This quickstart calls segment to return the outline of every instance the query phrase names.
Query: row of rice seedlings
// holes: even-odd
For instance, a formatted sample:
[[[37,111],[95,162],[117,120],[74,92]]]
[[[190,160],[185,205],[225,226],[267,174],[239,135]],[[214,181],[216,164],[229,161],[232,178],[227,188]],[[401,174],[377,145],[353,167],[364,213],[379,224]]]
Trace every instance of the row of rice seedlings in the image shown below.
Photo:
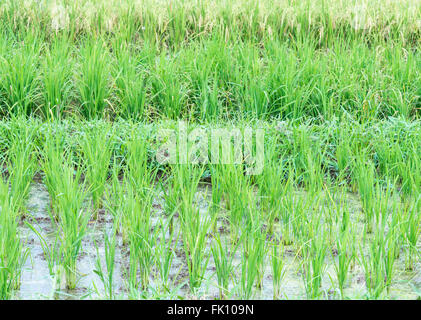
[[[112,178],[111,189],[108,195],[109,204],[108,207],[114,219],[114,227],[122,234],[123,245],[127,244],[129,249],[129,264],[127,278],[129,291],[131,295],[136,296],[140,288],[143,293],[148,289],[152,269],[156,262],[156,258],[154,254],[158,239],[160,228],[153,228],[152,221],[152,207],[155,196],[155,192],[153,188],[157,171],[156,169],[152,170],[148,168],[148,156],[146,146],[132,131],[131,137],[127,143],[127,154],[125,172],[122,182],[119,178],[121,167],[115,158],[112,173]],[[166,276],[168,280],[168,272]]]
[[[52,208],[49,212],[52,220],[56,222],[59,247],[56,249],[60,252],[53,257],[58,257],[57,261],[55,277],[59,280],[64,274],[67,288],[72,289],[76,288],[77,278],[77,260],[82,247],[82,241],[87,231],[87,226],[90,219],[90,215],[84,203],[89,191],[89,188],[86,182],[82,182],[81,178],[84,168],[82,162],[74,163],[72,157],[72,153],[60,146],[60,140],[56,141],[47,140],[45,148],[44,163],[45,182],[52,200]],[[45,258],[50,258],[53,256],[48,256]]]
[[[12,202],[9,193],[9,185],[8,181],[4,182],[2,177],[0,179],[0,299],[3,300],[12,298],[14,291],[19,289],[21,282],[21,277],[22,269],[28,255],[28,251],[20,238],[20,233],[18,229],[19,216],[20,214]]]
[[[249,180],[243,174],[240,166],[236,167],[231,168],[225,167],[227,175],[232,181],[225,180],[223,175],[219,176],[220,181],[224,181],[226,193],[225,196],[228,206],[228,215],[230,216],[232,227],[238,230],[237,234],[241,236],[241,223],[246,222],[254,226],[262,219],[257,212],[259,212],[254,204],[254,194]],[[137,193],[141,196],[145,195],[150,188],[147,187],[152,185],[150,180],[144,181],[142,177],[154,177],[154,174],[145,174],[146,163],[146,149],[145,144],[139,142],[139,147],[134,144],[128,147],[130,155],[143,155],[139,158],[145,159],[144,163],[134,161],[137,157],[128,158],[128,171],[132,176],[128,175],[126,183],[135,186]],[[50,173],[54,170],[54,164],[59,168],[63,159],[63,149],[60,149],[63,142],[63,137],[56,135],[57,141],[46,141],[45,154],[46,158],[51,157],[50,161],[45,161],[44,168],[51,171],[46,176],[46,181],[50,178],[50,186],[51,194],[55,194],[56,200],[56,211],[59,212],[63,206],[63,203],[68,203],[71,201],[60,201],[61,192],[54,192],[54,188],[64,190],[74,190],[60,185],[62,183],[57,179],[54,181],[54,174]],[[408,244],[407,249],[407,253],[411,252],[411,260],[418,256],[418,252],[416,247],[419,236],[419,214],[409,214],[400,221],[393,223],[400,226],[401,240]],[[176,167],[174,177],[178,182],[179,190],[191,190],[182,194],[178,198],[178,203],[175,208],[182,206],[184,211],[179,212],[188,212],[186,203],[190,204],[195,203],[195,191],[191,192],[192,189],[187,187],[192,186],[193,190],[197,190],[198,182],[202,174],[193,175],[197,177],[192,180],[188,168],[184,171]],[[376,230],[375,222],[378,221],[382,214],[388,211],[387,207],[392,198],[389,190],[383,191],[379,183],[377,183],[371,190],[369,201],[373,202],[367,206],[371,211],[366,210],[372,218],[372,229]],[[289,213],[293,215],[293,219],[291,221],[294,237],[302,242],[303,238],[302,226],[307,226],[311,220],[302,213],[308,211],[304,208],[310,208],[311,200],[308,205],[302,205],[306,202],[297,201],[297,197],[290,197],[296,200],[290,201],[293,205]],[[390,240],[390,250],[380,255],[385,262],[382,270],[385,275],[386,279],[391,279],[393,274],[393,257],[397,251],[396,246],[392,245],[396,240]],[[231,196],[237,194],[233,186],[242,186],[242,192],[247,198],[239,198]],[[255,238],[248,238],[240,242],[245,246],[242,248],[247,248],[254,243]],[[257,287],[261,283],[259,269],[257,269],[256,282]],[[419,202],[414,202],[414,207],[412,208],[415,213],[419,212]],[[284,203],[288,203],[289,195],[288,191],[282,198]],[[328,218],[329,224],[333,224],[335,222],[334,218],[329,218],[329,214],[323,218]],[[118,169],[115,169],[113,175],[118,182]],[[66,155],[65,160],[69,168],[71,161]],[[309,188],[314,191],[308,195],[310,199],[316,193],[315,189]],[[79,166],[82,171],[85,171],[84,165]],[[275,185],[274,190],[280,190],[282,189]],[[391,215],[392,220],[399,215]],[[373,297],[378,296],[373,290]],[[329,244],[329,233],[326,238]],[[375,253],[376,260],[379,255]],[[369,268],[369,264],[363,263],[365,265]],[[300,246],[299,241],[297,241],[297,246]],[[245,295],[245,289],[241,295]],[[367,184],[368,191],[370,184]],[[151,241],[152,245],[156,240]],[[140,197],[134,201],[139,201]],[[124,225],[129,225],[129,223],[124,223]],[[304,248],[302,252],[305,256]],[[133,140],[128,144],[134,143]],[[71,185],[77,185],[77,182]],[[237,210],[233,213],[230,211]],[[389,247],[389,243],[385,246]],[[260,259],[259,256],[255,259]]]

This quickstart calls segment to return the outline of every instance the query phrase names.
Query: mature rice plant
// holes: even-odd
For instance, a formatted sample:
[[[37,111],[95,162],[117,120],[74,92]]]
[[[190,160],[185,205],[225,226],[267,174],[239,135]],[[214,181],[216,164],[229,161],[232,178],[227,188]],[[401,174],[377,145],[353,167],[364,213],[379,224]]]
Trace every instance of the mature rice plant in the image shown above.
[[[42,88],[43,102],[40,106],[40,112],[44,119],[60,119],[68,109],[68,107],[74,94],[74,85],[72,81],[72,71],[71,67],[73,64],[71,53],[72,49],[68,38],[64,36],[55,39],[51,46],[47,46],[45,54],[45,59],[42,65],[42,78],[43,86]]]
[[[116,55],[115,72],[115,85],[117,89],[116,94],[120,108],[115,112],[120,116],[126,119],[141,119],[145,118],[145,110],[147,83],[148,74],[145,68],[138,59],[142,59],[142,57],[127,49],[120,49],[120,50]]]
[[[37,34],[29,33],[19,42],[10,42],[6,44],[9,46],[8,52],[1,56],[0,71],[1,69],[0,85],[0,89],[2,105],[2,113],[12,115],[29,115],[34,113],[39,94],[39,83],[38,68],[39,60],[42,44],[41,40]]]
[[[104,116],[105,109],[109,102],[110,97],[109,86],[109,60],[107,50],[103,42],[88,39],[83,44],[80,50],[79,55],[80,64],[78,68],[78,74],[76,74],[76,81],[75,85],[78,91],[80,107],[78,106],[74,111],[79,114],[88,119],[98,118],[99,117]]]

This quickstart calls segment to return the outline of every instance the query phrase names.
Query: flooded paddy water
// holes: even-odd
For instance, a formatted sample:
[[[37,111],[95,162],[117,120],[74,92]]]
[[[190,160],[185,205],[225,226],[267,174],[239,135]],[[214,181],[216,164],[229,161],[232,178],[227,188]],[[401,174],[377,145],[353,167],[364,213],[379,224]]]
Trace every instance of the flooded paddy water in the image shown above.
[[[98,255],[102,265],[105,264],[104,232],[111,232],[113,224],[113,216],[106,210],[101,210],[98,220],[89,222],[87,234],[82,241],[82,249],[77,262],[78,275],[76,289],[68,290],[56,277],[50,276],[49,270],[40,239],[27,224],[28,221],[42,236],[50,246],[54,243],[57,229],[48,212],[50,204],[49,195],[43,183],[35,182],[32,186],[27,207],[29,214],[20,225],[20,232],[28,252],[28,257],[22,271],[21,285],[14,295],[14,299],[102,299],[106,297],[103,284],[95,272]],[[113,293],[115,299],[140,298],[164,298],[219,299],[219,293],[215,264],[211,255],[212,231],[207,237],[209,261],[202,284],[193,294],[190,290],[188,270],[181,236],[173,239],[173,258],[169,276],[171,287],[166,290],[162,288],[160,278],[155,266],[152,270],[148,290],[140,290],[136,293],[129,292],[127,282],[129,259],[128,247],[123,242],[121,234],[117,234],[113,280]],[[280,299],[305,299],[306,297],[300,253],[294,245],[285,245],[282,258],[285,266]],[[418,259],[414,271],[405,271],[403,253],[395,263],[395,272],[392,284],[386,296],[391,299],[418,299],[421,289],[421,267]],[[347,298],[356,299],[364,298],[366,290],[364,271],[358,262],[352,266],[344,292]],[[322,299],[337,299],[335,272],[332,259],[337,259],[333,247],[326,257],[321,289],[323,292]],[[265,254],[264,273],[261,288],[254,288],[253,299],[273,299],[273,284],[269,249]],[[237,250],[233,259],[234,275],[228,290],[228,298],[238,298],[237,289],[241,271],[242,250]],[[211,193],[209,186],[200,186],[199,191],[196,195],[196,203],[202,213],[206,214]],[[363,225],[358,216],[361,209],[358,197],[349,193],[347,198],[352,209],[352,218],[362,233]],[[156,225],[159,219],[166,219],[163,209],[163,198],[157,197],[154,201],[153,212],[151,212],[152,226]],[[217,229],[222,238],[227,238],[229,234],[223,220],[219,219]],[[180,232],[176,218],[174,224],[176,234]],[[305,194],[302,190],[296,192]]]

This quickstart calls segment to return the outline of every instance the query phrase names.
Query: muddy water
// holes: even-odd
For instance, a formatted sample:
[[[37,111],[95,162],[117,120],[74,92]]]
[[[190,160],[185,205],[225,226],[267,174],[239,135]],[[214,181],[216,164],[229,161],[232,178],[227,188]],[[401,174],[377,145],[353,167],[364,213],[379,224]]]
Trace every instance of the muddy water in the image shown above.
[[[47,262],[45,258],[39,238],[28,226],[23,223],[20,228],[23,239],[30,254],[23,269],[21,288],[15,294],[15,299],[101,299],[105,297],[104,288],[98,276],[94,273],[98,247],[101,263],[105,268],[103,234],[112,228],[112,218],[104,212],[98,222],[90,223],[88,233],[83,241],[83,246],[78,261],[79,281],[75,290],[68,290],[55,285],[56,281],[50,276]],[[214,299],[218,298],[219,291],[217,286],[214,262],[210,259],[201,288],[192,297],[188,285],[188,272],[181,240],[174,242],[175,256],[172,264],[170,277],[174,283],[174,291],[165,293],[160,290],[160,283],[158,273],[153,269],[150,281],[152,289],[146,293],[139,293],[139,297],[156,298],[177,298]],[[42,234],[49,244],[54,242],[56,229],[49,216],[48,211],[50,203],[48,192],[41,183],[33,183],[27,208],[31,217],[26,219]],[[400,257],[396,264],[396,270],[392,287],[389,293],[389,298],[396,299],[413,299],[418,297],[416,291],[421,291],[421,267],[419,261],[414,272],[404,272],[404,253]],[[284,255],[286,271],[281,290],[283,299],[306,299],[302,275],[300,271],[300,260],[293,246],[287,247]],[[122,239],[117,235],[114,280],[114,293],[117,299],[125,299],[129,297],[126,287],[125,277],[128,261],[127,249],[122,244]],[[347,297],[356,299],[363,298],[366,292],[363,269],[357,264],[349,276],[350,280],[345,291]],[[328,254],[326,268],[323,279],[322,289],[325,293],[325,298],[334,298],[335,276],[332,260],[336,258]],[[255,289],[255,299],[273,299],[273,291],[270,261],[267,257],[266,261],[262,289]],[[201,211],[206,212],[209,198],[208,188],[202,187],[197,195],[197,202]],[[163,200],[159,198],[155,200],[153,217],[152,221],[156,221],[163,216],[162,208]],[[237,251],[234,261],[236,277],[239,278],[241,262],[241,250]],[[349,203],[354,213],[360,211],[360,205],[356,197],[349,195]],[[236,298],[234,285],[228,289],[232,294],[231,298]],[[354,216],[355,224],[360,224],[362,231],[362,223]],[[175,220],[174,226],[179,226]]]

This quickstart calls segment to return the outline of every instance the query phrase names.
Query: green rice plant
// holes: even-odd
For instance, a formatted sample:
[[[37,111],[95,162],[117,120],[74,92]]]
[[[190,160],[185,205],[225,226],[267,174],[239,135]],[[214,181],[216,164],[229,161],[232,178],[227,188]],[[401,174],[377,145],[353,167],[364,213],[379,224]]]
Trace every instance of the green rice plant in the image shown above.
[[[113,219],[113,225],[115,229],[117,234],[122,234],[123,230],[121,222],[122,216],[122,211],[124,207],[125,195],[125,187],[124,182],[125,181],[121,182],[119,177],[121,169],[121,165],[115,157],[113,163],[111,170],[110,186],[106,190],[105,196],[106,198],[105,204],[108,211],[112,215]],[[123,237],[123,243],[125,243],[126,237]]]
[[[324,182],[324,174],[322,166],[322,157],[321,146],[317,145],[318,141],[312,141],[313,137],[309,136],[308,129],[304,126],[298,128],[294,128],[293,136],[294,142],[294,153],[297,157],[294,160],[294,164],[297,175],[301,175],[302,181],[309,192],[313,193],[321,190]],[[316,145],[313,146],[314,142]]]
[[[19,289],[21,281],[21,274],[23,266],[29,253],[24,244],[20,238],[20,233],[18,229],[19,214],[10,200],[8,193],[8,184],[5,183],[1,177],[0,182],[0,300],[9,299],[13,297],[13,291]]]
[[[40,55],[42,44],[38,36],[32,33],[27,33],[25,37],[19,42],[9,42],[8,45],[10,48],[5,56],[1,56],[1,62],[0,66],[1,70],[0,85],[1,99],[3,108],[2,113],[5,115],[10,115],[17,116],[22,115],[26,116],[34,113],[39,94],[38,60]]]
[[[194,66],[199,69],[192,75],[198,75],[199,79],[197,81],[198,85],[197,92],[198,90],[197,98],[198,100],[196,104],[200,107],[200,113],[199,118],[203,120],[210,120],[217,119],[221,111],[219,94],[220,96],[220,85],[218,77],[216,71],[213,76],[209,74],[209,71],[211,64],[204,64],[206,65]]]
[[[406,253],[405,266],[407,270],[414,270],[415,266],[415,262],[419,254],[419,249],[417,248],[417,244],[420,237],[421,231],[420,224],[421,226],[421,198],[419,195],[413,202],[413,204],[404,212],[402,217],[401,228],[404,240]]]
[[[61,131],[55,132],[50,127],[49,133],[55,138],[47,139],[43,147],[42,154],[42,169],[44,173],[44,182],[50,197],[52,213],[55,218],[58,218],[58,198],[63,189],[63,182],[59,177],[64,174],[62,166],[66,148],[64,135]]]
[[[89,187],[86,182],[81,182],[81,178],[84,168],[81,161],[74,163],[72,158],[72,154],[68,148],[64,148],[61,143],[60,134],[57,133],[55,141],[46,141],[44,149],[44,164],[45,182],[52,201],[52,210],[49,211],[52,220],[56,221],[60,246],[59,251],[59,269],[64,270],[66,284],[67,288],[72,289],[76,288],[77,276],[77,261],[79,253],[82,248],[82,240],[86,234],[90,215],[86,212],[87,208],[83,205],[89,191]]]
[[[215,233],[213,243],[211,249],[213,259],[215,264],[217,279],[219,290],[219,299],[226,299],[228,296],[229,283],[233,276],[234,268],[234,260],[239,244],[234,245],[230,242],[222,239],[218,234]]]
[[[272,270],[273,292],[273,299],[279,299],[281,296],[281,284],[286,274],[285,262],[283,257],[284,251],[284,246],[281,240],[279,244],[275,243],[272,243],[271,264]]]
[[[125,158],[127,167],[127,177],[136,189],[136,190],[140,197],[146,197],[149,195],[150,187],[154,184],[157,173],[157,168],[153,169],[148,167],[149,160],[148,153],[147,143],[145,143],[147,136],[142,132],[136,131],[134,128],[130,133],[130,138],[126,141],[127,153]]]
[[[152,204],[154,193],[150,189],[149,195],[145,197],[137,193],[136,186],[129,182],[125,182],[126,193],[122,216],[123,237],[127,237],[130,252],[129,273],[129,286],[131,290],[141,288],[145,291],[148,288],[151,270],[155,262],[154,252],[154,248],[157,241],[158,229],[153,232],[151,221]],[[138,272],[140,275],[140,285],[137,279]]]
[[[58,38],[49,46],[46,47],[45,58],[42,65],[42,76],[43,88],[42,92],[43,98],[43,102],[39,109],[44,119],[48,119],[50,120],[62,118],[67,107],[70,104],[73,93],[72,71],[71,67],[73,63],[71,56],[71,51],[70,42],[68,38],[64,36]]]
[[[262,284],[264,269],[264,262],[266,253],[265,242],[266,238],[261,229],[256,227],[254,228],[249,224],[245,229],[240,239],[242,246],[241,272],[239,282],[239,295],[241,299],[251,299],[254,294],[254,285],[262,289]]]
[[[165,224],[161,219],[160,224],[160,237],[156,249],[156,263],[159,273],[161,281],[164,291],[170,293],[170,285],[169,281],[171,269],[174,257],[173,242],[177,243],[179,234],[175,235],[175,233],[171,231],[169,223]],[[166,236],[168,233],[168,239]]]
[[[281,226],[281,233],[282,241],[284,245],[289,245],[293,243],[294,239],[294,232],[293,227],[295,218],[293,217],[296,212],[296,208],[297,200],[299,204],[300,203],[297,198],[294,194],[293,185],[293,176],[291,170],[287,181],[282,192],[283,196],[281,199],[280,207],[278,212],[279,214],[278,218],[280,222]]]
[[[97,274],[103,284],[107,299],[113,299],[114,295],[114,283],[115,255],[116,237],[115,229],[113,229],[111,238],[105,231],[104,234],[104,239],[105,263],[106,269],[104,272],[101,262],[99,250],[98,246],[96,245],[96,249],[97,255],[94,273]]]
[[[26,221],[26,224],[35,234],[38,238],[40,242],[45,260],[47,261],[48,268],[50,276],[53,277],[58,276],[57,271],[59,265],[60,267],[60,256],[61,258],[60,249],[61,249],[59,240],[59,235],[57,232],[54,238],[54,242],[50,243],[47,241],[46,237],[42,235],[40,231],[36,229],[34,225],[33,225]]]
[[[338,284],[340,295],[342,299],[345,297],[344,290],[346,283],[349,278],[349,273],[354,260],[356,258],[355,245],[355,235],[349,225],[344,226],[346,227],[341,226],[338,231],[336,241],[337,259],[334,257],[334,267]]]
[[[182,204],[180,211],[180,222],[182,233],[183,246],[187,263],[189,274],[189,283],[191,291],[194,292],[201,286],[210,257],[209,251],[207,248],[207,235],[212,225],[213,221],[208,213],[204,214],[200,213],[197,209],[183,207],[186,204]]]
[[[207,235],[214,222],[208,210],[204,213],[199,210],[196,206],[196,193],[198,189],[199,182],[204,172],[204,168],[198,168],[191,165],[176,165],[174,168],[174,173],[181,196],[179,211],[179,218],[181,231],[182,235],[183,247],[188,268],[190,291],[195,292],[201,285],[210,257],[210,253],[207,247]]]
[[[318,236],[318,233],[322,218],[321,211],[321,207],[320,203],[322,198],[319,194],[313,194],[307,193],[305,196],[296,194],[292,197],[288,197],[288,203],[290,210],[290,216],[289,218],[291,231],[288,231],[294,241],[293,243],[297,251],[298,255],[302,254],[303,243],[307,242],[309,238]],[[327,241],[328,232],[324,230]]]
[[[352,139],[352,135],[348,133],[350,132],[346,125],[347,122],[345,122],[345,127],[340,127],[336,130],[338,130],[338,136],[339,141],[337,142],[336,147],[335,156],[339,173],[338,181],[349,176],[349,172],[353,166],[352,147],[351,148]]]
[[[25,215],[25,205],[28,198],[33,177],[37,169],[36,148],[33,141],[35,133],[36,127],[33,126],[27,127],[22,118],[13,125],[17,125],[10,132],[10,146],[8,150],[8,170],[10,185],[10,192],[11,202],[18,212]]]
[[[182,116],[186,107],[188,92],[187,84],[182,80],[175,61],[170,60],[169,57],[163,54],[156,59],[156,72],[151,75],[151,93],[154,98],[153,101],[158,114],[171,119],[176,119]]]
[[[385,232],[386,218],[376,219],[376,226],[374,230],[373,240],[368,242],[367,252],[365,252],[360,242],[360,262],[364,270],[367,292],[367,297],[370,299],[378,299],[382,294],[386,286],[385,275],[385,269],[384,258],[386,245]]]
[[[393,239],[393,246],[395,250],[395,259],[399,258],[404,242],[404,237],[402,232],[403,228],[402,222],[402,218],[404,218],[404,214],[402,213],[403,209],[403,205],[396,200],[393,204],[393,208],[391,214],[389,226],[390,230],[391,242]],[[392,248],[392,245],[389,246]]]
[[[147,71],[142,65],[137,62],[138,56],[128,49],[121,49],[116,55],[115,74],[116,72],[115,79],[116,93],[120,109],[116,110],[118,115],[126,119],[133,119],[137,120],[145,118],[145,104],[147,96]]]
[[[220,166],[221,186],[223,193],[223,199],[225,200],[226,208],[228,211],[228,220],[230,227],[231,242],[236,243],[241,232],[241,227],[243,227],[243,223],[248,219],[255,220],[256,216],[254,211],[257,210],[256,199],[252,185],[249,177],[244,176],[243,169],[244,168],[242,164],[237,165],[235,164],[228,164]]]
[[[81,176],[83,169],[80,163],[75,172],[72,161],[67,158],[53,175],[54,179],[61,180],[57,197],[57,224],[60,240],[60,244],[61,258],[60,262],[65,271],[66,284],[67,288],[72,289],[76,288],[77,278],[77,260],[82,247],[82,241],[87,232],[87,228],[90,217],[83,205],[89,191],[85,182],[81,183]]]
[[[221,202],[223,198],[223,194],[222,183],[223,177],[220,173],[220,171],[217,167],[217,165],[210,165],[211,183],[211,199],[210,210],[213,215],[215,215],[214,221],[215,223],[212,229],[215,234],[217,231],[218,214],[221,208]]]
[[[169,232],[173,234],[174,226],[174,216],[180,205],[181,200],[181,196],[179,192],[180,188],[177,180],[173,174],[166,180],[165,184],[161,183],[161,188],[163,192],[164,204],[164,212],[169,220]]]
[[[199,183],[204,170],[194,170],[192,166],[188,165],[176,165],[171,168],[169,172],[172,175],[167,178],[165,185],[161,184],[162,189],[165,202],[164,206],[164,210],[169,220],[170,233],[172,232],[174,215],[181,207],[183,199],[187,202],[183,205],[193,204],[195,195],[198,190]],[[193,175],[190,174],[192,170]]]
[[[76,78],[75,85],[79,95],[80,103],[80,109],[74,110],[79,113],[80,113],[83,118],[90,119],[97,118],[104,115],[105,109],[109,103],[110,95],[109,83],[108,82],[109,74],[108,55],[103,43],[99,41],[90,40],[86,40],[83,44],[80,50],[80,61],[81,61]]]
[[[371,205],[373,213],[371,214],[375,221],[383,221],[381,220],[390,215],[389,203],[392,198],[393,194],[392,184],[388,180],[386,188],[382,188],[379,183],[376,184],[374,192],[374,201],[373,205]]]
[[[94,218],[97,219],[99,210],[103,207],[103,197],[108,176],[109,171],[109,167],[113,149],[112,148],[113,134],[110,125],[104,122],[103,124],[89,128],[82,133],[79,143],[82,156],[85,162],[86,172],[86,179],[91,187],[91,192],[94,209]]]
[[[414,195],[418,194],[421,184],[421,161],[419,156],[419,152],[412,142],[408,154],[406,161],[401,161],[397,164],[399,173],[402,178],[402,192],[405,200],[409,198]]]
[[[372,232],[372,226],[374,218],[373,215],[373,207],[375,203],[375,179],[374,181],[375,172],[374,165],[370,162],[367,164],[362,160],[358,157],[356,165],[357,170],[356,173],[356,178],[363,208],[367,228],[367,232]],[[379,188],[378,183],[377,186]]]
[[[259,193],[261,201],[261,205],[263,209],[268,226],[268,233],[272,235],[275,221],[277,217],[282,201],[286,195],[287,192],[290,191],[288,181],[286,186],[284,183],[285,173],[284,162],[280,159],[269,159],[268,163],[264,166],[262,174],[258,176]]]
[[[326,268],[325,259],[327,252],[327,236],[325,231],[320,226],[319,229],[315,226],[315,231],[313,237],[303,244],[302,250],[303,258],[303,278],[307,299],[315,299],[319,298],[321,294],[322,280],[323,274]]]
[[[386,238],[385,250],[383,258],[384,267],[385,271],[385,281],[388,292],[391,286],[394,273],[394,266],[396,259],[396,252],[399,242],[395,239],[399,236],[396,230],[393,229],[388,231]]]

